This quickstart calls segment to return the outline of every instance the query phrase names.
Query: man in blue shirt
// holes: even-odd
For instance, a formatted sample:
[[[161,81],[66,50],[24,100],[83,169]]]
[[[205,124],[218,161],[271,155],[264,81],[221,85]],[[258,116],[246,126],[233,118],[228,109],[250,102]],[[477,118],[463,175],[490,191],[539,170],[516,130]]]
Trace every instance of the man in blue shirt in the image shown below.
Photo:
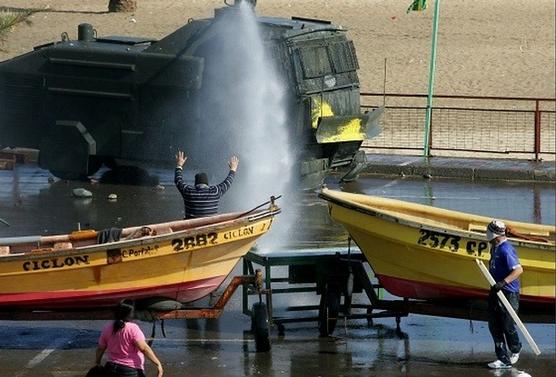
[[[497,283],[491,287],[488,303],[488,322],[490,332],[494,341],[497,360],[488,364],[491,369],[508,369],[518,361],[520,351],[522,347],[514,322],[510,315],[500,302],[496,293],[501,290],[513,308],[517,313],[519,306],[519,296],[520,284],[519,277],[523,271],[515,249],[506,238],[506,226],[502,221],[494,220],[487,227],[486,237],[491,244],[491,257],[489,265],[489,271]]]
[[[196,218],[210,216],[217,214],[219,205],[220,198],[224,195],[231,186],[240,161],[236,156],[232,156],[228,164],[230,169],[228,174],[224,181],[217,185],[209,185],[206,173],[199,173],[195,175],[195,185],[190,185],[186,184],[183,178],[183,167],[187,159],[183,151],[179,151],[176,155],[176,163],[174,183],[184,199],[185,215],[186,219]]]

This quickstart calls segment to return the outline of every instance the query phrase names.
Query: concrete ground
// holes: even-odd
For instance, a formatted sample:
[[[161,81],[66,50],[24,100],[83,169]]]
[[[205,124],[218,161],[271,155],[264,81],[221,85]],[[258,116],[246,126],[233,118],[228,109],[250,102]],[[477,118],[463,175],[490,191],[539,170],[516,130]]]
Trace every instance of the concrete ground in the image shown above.
[[[493,159],[442,157],[434,157],[426,158],[418,156],[393,155],[385,154],[367,154],[368,165],[363,174],[388,175],[420,176],[429,175],[433,177],[461,178],[471,180],[501,180],[524,181],[537,181],[556,182],[556,161],[535,161],[511,159]]]

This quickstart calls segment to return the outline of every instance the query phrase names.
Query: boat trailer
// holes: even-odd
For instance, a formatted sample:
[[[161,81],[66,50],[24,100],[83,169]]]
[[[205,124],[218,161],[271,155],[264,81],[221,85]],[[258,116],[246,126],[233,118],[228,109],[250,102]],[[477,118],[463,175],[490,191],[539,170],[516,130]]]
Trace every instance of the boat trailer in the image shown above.
[[[261,271],[257,270],[252,275],[234,276],[224,290],[214,305],[207,307],[193,308],[183,308],[183,304],[176,301],[166,300],[149,303],[149,299],[136,301],[135,319],[153,323],[150,344],[155,339],[156,322],[160,321],[162,334],[165,338],[164,320],[175,319],[215,319],[221,316],[227,303],[239,286],[243,286],[243,292],[259,292],[260,301],[255,303],[252,308],[253,314],[251,318],[252,323],[251,328],[255,338],[255,344],[257,352],[265,352],[270,350],[269,330],[266,306],[262,301],[262,291],[263,279]],[[89,310],[80,308],[73,310],[69,309],[59,310],[28,310],[22,309],[4,310],[0,309],[0,320],[18,321],[95,320],[110,320],[115,317],[111,308]]]
[[[368,263],[358,248],[351,248],[351,241],[346,248],[316,249],[307,249],[284,251],[262,252],[250,251],[243,259],[243,274],[254,273],[256,264],[263,267],[265,272],[263,292],[267,295],[267,315],[271,326],[276,326],[280,336],[285,334],[285,324],[300,322],[317,322],[320,336],[330,336],[333,332],[338,320],[361,319],[366,319],[371,327],[375,318],[395,318],[397,334],[402,334],[400,326],[401,318],[414,314],[482,321],[487,321],[487,299],[447,301],[426,301],[400,298],[389,295],[386,299],[384,289],[376,280]],[[315,291],[320,297],[320,305],[300,305],[281,308],[278,315],[273,303],[273,296],[279,294],[297,294]],[[519,313],[522,321],[532,323],[555,323],[555,313],[538,312],[522,306]],[[243,290],[243,314],[252,315],[249,305],[249,296],[253,293]],[[360,293],[368,298],[368,304],[352,303],[353,296]],[[274,269],[280,269],[280,277],[273,277]],[[284,311],[299,313],[294,315],[285,314]],[[283,277],[286,268],[288,277]],[[343,304],[340,303],[343,296]]]

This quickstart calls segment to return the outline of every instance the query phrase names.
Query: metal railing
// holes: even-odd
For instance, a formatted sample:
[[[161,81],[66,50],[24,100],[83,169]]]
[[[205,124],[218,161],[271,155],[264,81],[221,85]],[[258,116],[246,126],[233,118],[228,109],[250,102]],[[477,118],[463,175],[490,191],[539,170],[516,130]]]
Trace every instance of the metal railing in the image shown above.
[[[445,156],[480,156],[532,159],[538,160],[545,159],[554,160],[556,156],[556,98],[495,97],[444,95],[434,96],[429,137],[430,155]],[[367,110],[381,106],[386,107],[380,122],[382,130],[380,135],[364,142],[363,148],[375,152],[422,153],[424,145],[424,128],[427,96],[423,94],[384,94],[363,92],[361,96],[361,109]]]

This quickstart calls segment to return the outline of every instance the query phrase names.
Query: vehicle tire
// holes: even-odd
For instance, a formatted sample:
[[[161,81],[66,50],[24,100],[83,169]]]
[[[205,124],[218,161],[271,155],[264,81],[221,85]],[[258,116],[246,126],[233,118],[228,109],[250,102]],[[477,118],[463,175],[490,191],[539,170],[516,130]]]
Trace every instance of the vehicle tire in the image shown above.
[[[87,180],[87,176],[80,173],[63,171],[50,170],[50,173],[54,176],[60,179],[65,180],[70,180],[83,181]]]
[[[81,173],[64,171],[50,170],[50,173],[56,177],[65,180],[75,180],[86,181],[89,176],[93,175],[99,170],[103,163],[102,159],[95,156],[90,156],[88,164],[88,170],[86,175]]]
[[[255,303],[252,308],[252,327],[254,335],[256,351],[259,352],[268,352],[271,348],[269,336],[269,324],[267,310],[266,305],[261,302],[259,303]]]
[[[321,294],[319,309],[319,330],[320,336],[324,337],[332,335],[335,329],[339,312],[340,304],[340,295],[337,291],[328,289]]]
[[[135,302],[135,310],[142,310],[159,312],[176,310],[183,309],[184,305],[180,302],[163,297],[153,297],[139,300]]]
[[[90,176],[95,174],[102,167],[103,163],[103,159],[99,157],[95,156],[89,156],[88,167],[87,175]]]
[[[113,157],[105,157],[103,160],[104,165],[110,169],[116,169],[118,166],[118,164],[115,158]]]

